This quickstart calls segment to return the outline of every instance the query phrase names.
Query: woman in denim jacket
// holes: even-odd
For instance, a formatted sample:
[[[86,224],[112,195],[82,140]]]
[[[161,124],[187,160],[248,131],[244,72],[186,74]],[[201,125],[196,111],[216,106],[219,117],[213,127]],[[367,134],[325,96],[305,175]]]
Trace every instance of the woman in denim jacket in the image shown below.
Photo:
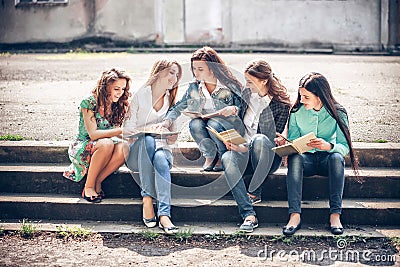
[[[328,176],[329,184],[330,226],[331,233],[337,235],[343,233],[343,227],[340,220],[342,208],[342,198],[344,186],[344,158],[349,152],[352,166],[356,174],[358,165],[356,157],[352,147],[350,132],[348,126],[348,119],[346,110],[333,97],[330,86],[326,78],[319,73],[311,72],[303,77],[299,83],[298,97],[296,102],[291,111],[288,126],[288,138],[293,140],[311,132],[314,132],[317,138],[311,140],[307,145],[314,149],[302,154],[295,154],[288,156],[287,186],[289,211],[290,219],[286,226],[283,227],[283,234],[290,236],[294,234],[297,230],[301,228],[301,210],[302,188],[303,176],[321,175]]]
[[[163,127],[169,127],[181,114],[184,110],[195,112],[199,112],[203,114],[216,113],[212,118],[193,118],[190,122],[189,126],[191,135],[199,146],[199,150],[205,158],[205,162],[202,168],[206,171],[222,171],[223,169],[220,157],[226,150],[226,146],[218,138],[208,131],[206,127],[211,127],[219,132],[234,128],[242,135],[244,134],[244,127],[238,115],[241,108],[241,91],[242,85],[233,75],[214,49],[208,47],[204,47],[195,51],[191,58],[191,69],[196,81],[189,84],[189,86],[182,99],[173,106],[168,112],[163,123]]]

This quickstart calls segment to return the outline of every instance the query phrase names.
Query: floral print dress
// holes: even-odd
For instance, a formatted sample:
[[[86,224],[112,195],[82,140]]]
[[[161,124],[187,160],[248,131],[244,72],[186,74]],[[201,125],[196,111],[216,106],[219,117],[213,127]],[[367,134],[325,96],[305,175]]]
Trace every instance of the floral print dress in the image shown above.
[[[63,174],[64,177],[73,181],[78,182],[82,180],[87,173],[92,155],[92,151],[97,141],[91,141],[88,133],[85,126],[82,112],[81,109],[85,108],[94,112],[97,124],[97,128],[101,130],[111,129],[115,127],[109,123],[107,119],[103,117],[99,112],[95,113],[96,101],[95,96],[91,95],[82,100],[80,104],[80,111],[79,130],[78,134],[76,138],[70,145],[68,151],[69,158],[72,163],[68,168]],[[124,141],[116,137],[111,138],[115,144]]]

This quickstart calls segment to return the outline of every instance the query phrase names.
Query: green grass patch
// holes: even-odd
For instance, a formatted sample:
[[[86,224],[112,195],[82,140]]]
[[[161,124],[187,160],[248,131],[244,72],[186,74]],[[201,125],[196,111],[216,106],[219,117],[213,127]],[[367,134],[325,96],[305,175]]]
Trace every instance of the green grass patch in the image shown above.
[[[10,57],[12,54],[9,52],[2,52],[1,54],[0,52],[0,57]]]
[[[27,220],[29,219],[23,219],[23,220],[21,223],[21,228],[19,231],[20,236],[26,238],[30,238],[34,236],[38,231],[36,226],[30,221]]]
[[[177,231],[179,232],[174,235],[175,238],[181,241],[190,239],[193,235],[193,229],[191,228],[184,230]]]
[[[273,236],[271,240],[269,241],[276,242],[281,242],[287,245],[290,245],[294,240],[295,238],[296,240],[297,236],[286,236],[282,234],[283,235],[277,235]]]
[[[18,141],[25,140],[25,138],[20,135],[6,134],[7,135],[2,135],[0,136],[0,140],[5,141]]]
[[[397,247],[400,246],[400,237],[392,237],[390,238],[393,245]]]
[[[373,141],[375,143],[388,143],[388,141],[383,139],[378,139]]]
[[[57,226],[56,229],[57,232],[60,237],[65,238],[70,238],[68,237],[77,238],[86,238],[90,236],[92,232],[88,229],[77,226],[71,226],[73,227],[65,226]]]
[[[159,236],[160,234],[157,232],[146,229],[144,230],[139,234],[143,237],[143,238],[147,240],[152,241],[156,240]]]

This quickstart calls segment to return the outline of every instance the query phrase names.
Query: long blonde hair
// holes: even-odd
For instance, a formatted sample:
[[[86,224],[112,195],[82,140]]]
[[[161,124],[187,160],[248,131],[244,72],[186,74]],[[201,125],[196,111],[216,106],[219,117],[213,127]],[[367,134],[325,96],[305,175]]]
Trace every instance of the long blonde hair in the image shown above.
[[[164,59],[160,59],[155,62],[150,73],[150,75],[146,83],[146,86],[151,86],[159,77],[161,72],[175,65],[177,66],[179,71],[178,76],[177,82],[173,86],[171,90],[169,90],[170,95],[169,96],[169,101],[170,107],[175,104],[179,82],[182,76],[182,68],[180,64],[176,61],[174,60]]]

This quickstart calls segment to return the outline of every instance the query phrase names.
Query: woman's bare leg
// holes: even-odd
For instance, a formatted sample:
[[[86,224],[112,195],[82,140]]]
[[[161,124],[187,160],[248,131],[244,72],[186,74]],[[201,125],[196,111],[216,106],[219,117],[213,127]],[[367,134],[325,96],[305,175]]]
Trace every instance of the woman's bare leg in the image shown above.
[[[151,219],[155,217],[155,215],[153,203],[152,197],[148,196],[144,196],[146,197],[143,197],[143,218],[147,219]]]
[[[111,174],[121,166],[125,161],[125,159],[129,151],[128,145],[124,143],[119,143],[115,145],[110,159],[103,169],[100,172],[97,176],[95,187],[96,192],[99,193],[102,189],[101,185],[104,180]]]
[[[114,144],[112,140],[108,139],[101,139],[97,141],[97,142],[94,148],[93,147],[94,151],[92,155],[89,167],[86,181],[85,186],[85,194],[87,197],[94,196],[98,196],[95,190],[96,182],[97,178],[99,174],[104,168],[105,165],[110,161],[114,148]]]

